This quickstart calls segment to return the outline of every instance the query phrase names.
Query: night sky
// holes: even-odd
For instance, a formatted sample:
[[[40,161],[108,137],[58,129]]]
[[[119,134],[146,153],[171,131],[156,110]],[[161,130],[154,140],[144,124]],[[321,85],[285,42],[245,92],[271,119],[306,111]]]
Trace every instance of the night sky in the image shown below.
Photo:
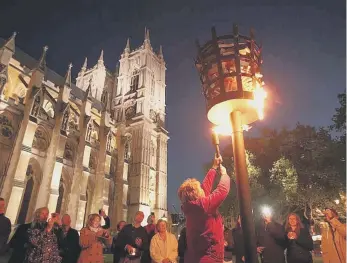
[[[74,64],[73,73],[77,74],[86,56],[90,67],[95,64],[102,48],[104,51],[105,65],[113,71],[125,46],[127,36],[131,38],[131,47],[135,48],[142,44],[145,26],[150,29],[151,43],[156,51],[162,45],[167,67],[167,122],[170,135],[168,155],[168,209],[172,209],[171,203],[177,204],[176,191],[182,181],[188,177],[203,178],[203,164],[213,158],[213,152],[204,102],[197,73],[194,67],[194,59],[196,55],[195,42],[196,37],[203,43],[211,37],[211,26],[216,26],[217,34],[231,33],[233,23],[238,23],[242,34],[248,34],[250,27],[255,27],[257,40],[263,44],[263,69],[265,81],[269,86],[270,94],[264,122],[255,124],[248,134],[253,135],[263,127],[280,128],[284,126],[293,127],[298,122],[318,126],[329,125],[335,109],[338,105],[337,94],[343,92],[346,86],[346,29],[345,0],[312,0],[273,1],[261,0],[248,1],[216,0],[212,1],[152,0],[77,0],[43,1],[12,0],[3,2],[0,13],[0,37],[8,38],[14,30],[18,32],[16,43],[23,51],[38,59],[44,45],[49,45],[47,63],[50,68],[64,76],[69,62]],[[226,138],[223,142],[227,143],[231,140]]]

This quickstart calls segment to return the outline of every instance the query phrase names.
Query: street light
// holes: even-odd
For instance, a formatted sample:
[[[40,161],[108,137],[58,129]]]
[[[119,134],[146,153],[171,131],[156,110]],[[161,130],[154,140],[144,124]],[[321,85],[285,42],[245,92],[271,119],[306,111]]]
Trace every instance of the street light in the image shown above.
[[[212,39],[201,47],[197,41],[198,53],[196,61],[196,67],[199,73],[203,91],[206,100],[207,114],[209,121],[215,125],[213,141],[216,147],[217,155],[219,152],[217,134],[225,134],[232,135],[232,141],[238,197],[240,205],[240,211],[245,244],[246,263],[257,263],[256,242],[255,231],[251,205],[251,197],[246,163],[246,159],[243,134],[243,130],[248,130],[250,124],[260,119],[263,119],[264,101],[266,97],[266,93],[262,87],[263,83],[260,68],[262,62],[261,55],[261,49],[254,40],[254,33],[251,29],[250,37],[239,35],[238,26],[234,25],[233,30],[233,34],[229,35],[217,36],[215,28],[212,28]]]

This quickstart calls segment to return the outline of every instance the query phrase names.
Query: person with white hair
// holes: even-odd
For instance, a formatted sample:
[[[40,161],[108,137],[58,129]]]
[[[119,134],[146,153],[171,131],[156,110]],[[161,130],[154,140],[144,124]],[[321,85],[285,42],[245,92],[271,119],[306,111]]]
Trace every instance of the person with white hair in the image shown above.
[[[159,219],[156,225],[157,233],[153,237],[150,244],[150,252],[151,258],[153,263],[177,263],[178,253],[178,243],[176,237],[171,233],[167,232],[167,223],[164,219]]]

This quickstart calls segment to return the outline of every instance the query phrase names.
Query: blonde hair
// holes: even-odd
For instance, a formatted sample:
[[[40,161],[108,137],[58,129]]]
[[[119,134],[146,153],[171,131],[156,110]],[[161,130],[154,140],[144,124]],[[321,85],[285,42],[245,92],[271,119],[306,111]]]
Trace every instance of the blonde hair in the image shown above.
[[[190,201],[194,201],[198,199],[200,197],[204,196],[204,192],[199,181],[197,179],[193,178],[189,178],[185,180],[179,188],[178,191],[178,196],[182,204]]]
[[[99,218],[99,219],[101,223],[101,216],[100,215],[95,213],[96,214],[90,214],[88,218],[88,223],[89,227],[92,223],[92,222],[95,218]]]
[[[37,209],[36,209],[34,213],[34,216],[33,221],[39,221],[41,212],[44,210],[47,210],[49,214],[49,210],[48,207],[42,207]]]

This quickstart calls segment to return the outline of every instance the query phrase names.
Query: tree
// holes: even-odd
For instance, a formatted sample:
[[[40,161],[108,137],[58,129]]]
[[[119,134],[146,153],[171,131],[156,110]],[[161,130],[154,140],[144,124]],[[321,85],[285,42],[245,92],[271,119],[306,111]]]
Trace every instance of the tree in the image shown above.
[[[334,114],[332,119],[333,123],[330,128],[335,131],[338,132],[342,133],[341,138],[340,138],[342,143],[345,144],[346,140],[346,93],[343,93],[338,95],[338,99],[340,104],[340,107],[335,109],[335,114]]]
[[[277,177],[278,183],[291,181],[294,184],[286,186],[290,189],[296,184],[297,186],[295,197],[289,199],[291,209],[299,211],[304,211],[304,213],[309,220],[314,219],[318,216],[316,212],[316,208],[323,208],[327,206],[332,206],[334,200],[339,198],[339,194],[344,188],[344,184],[338,167],[341,161],[337,156],[336,151],[336,143],[331,137],[327,129],[321,128],[317,130],[313,127],[305,125],[298,124],[295,129],[287,133],[286,137],[283,141],[280,150],[281,154],[292,164],[292,168],[288,162],[281,160],[275,164],[272,171]],[[288,173],[293,167],[296,172],[292,174]],[[297,183],[294,183],[296,179]]]

